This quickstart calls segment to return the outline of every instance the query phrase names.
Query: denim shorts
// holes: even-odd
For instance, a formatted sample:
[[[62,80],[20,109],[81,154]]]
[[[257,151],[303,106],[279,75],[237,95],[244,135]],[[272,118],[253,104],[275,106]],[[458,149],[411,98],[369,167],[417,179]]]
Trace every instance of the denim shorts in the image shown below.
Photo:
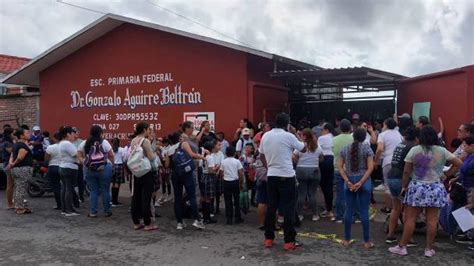
[[[394,179],[388,178],[387,181],[388,186],[390,193],[393,198],[399,198],[401,199],[400,193],[401,193],[402,180],[400,179]]]
[[[267,182],[265,181],[260,181],[262,182],[257,182],[256,193],[256,200],[257,204],[268,204],[268,199],[267,186]]]

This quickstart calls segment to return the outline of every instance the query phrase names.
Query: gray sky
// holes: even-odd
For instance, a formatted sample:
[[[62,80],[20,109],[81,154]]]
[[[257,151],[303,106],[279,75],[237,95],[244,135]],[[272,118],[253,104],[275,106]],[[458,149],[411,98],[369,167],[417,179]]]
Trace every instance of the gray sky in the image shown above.
[[[429,73],[474,64],[474,0],[454,0],[450,1],[434,0],[290,0],[215,0],[209,1],[185,0],[149,0],[201,23],[255,48],[325,67],[367,66],[410,76]],[[53,0],[0,0],[0,53],[33,58],[100,17],[100,14],[65,5]],[[235,41],[177,16],[153,5],[147,0],[62,0],[67,2],[107,13],[113,13],[159,24],[231,42]]]

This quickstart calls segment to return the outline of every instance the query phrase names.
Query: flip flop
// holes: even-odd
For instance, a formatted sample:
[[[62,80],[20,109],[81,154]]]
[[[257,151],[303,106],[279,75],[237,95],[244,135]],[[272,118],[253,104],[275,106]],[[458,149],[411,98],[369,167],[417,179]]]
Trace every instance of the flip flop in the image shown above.
[[[145,228],[144,231],[153,231],[158,229],[158,226],[154,225],[150,228]]]
[[[139,230],[144,228],[144,225],[140,225],[137,227],[132,228],[135,230]]]
[[[375,247],[374,243],[370,242],[366,242],[368,243],[364,243],[364,248],[368,250],[369,249],[371,249]]]
[[[341,242],[342,246],[347,247],[349,247],[351,243],[350,241],[344,240]]]

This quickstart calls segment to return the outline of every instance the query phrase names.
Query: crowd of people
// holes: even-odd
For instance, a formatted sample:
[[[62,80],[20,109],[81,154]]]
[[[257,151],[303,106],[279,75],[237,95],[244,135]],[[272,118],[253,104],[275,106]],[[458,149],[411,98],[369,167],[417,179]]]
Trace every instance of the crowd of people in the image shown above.
[[[440,118],[440,132],[436,131],[427,117],[420,117],[414,122],[408,114],[373,122],[361,120],[360,114],[354,114],[351,121],[344,119],[336,120],[335,125],[323,120],[314,127],[305,118],[293,127],[288,114],[282,113],[276,116],[274,124],[262,123],[255,127],[248,119],[242,119],[234,135],[227,140],[223,132],[212,132],[209,121],[202,122],[198,132],[192,122],[184,121],[176,131],[159,138],[146,122],[137,123],[126,144],[117,139],[104,140],[101,126],[92,126],[86,139],[81,139],[79,129],[69,126],[60,127],[52,137],[37,126],[33,127],[32,134],[26,125],[14,129],[8,125],[4,126],[0,147],[2,167],[7,177],[7,207],[18,215],[31,214],[32,210],[25,198],[28,181],[32,177],[34,164],[46,164],[57,209],[66,217],[80,216],[79,209],[87,190],[89,197],[88,217],[97,218],[99,214],[99,196],[102,200],[102,212],[105,217],[112,217],[112,207],[120,207],[119,194],[123,184],[128,182],[131,198],[130,211],[134,230],[152,231],[157,229],[158,208],[173,199],[177,231],[186,228],[185,219],[192,219],[192,226],[200,230],[216,222],[221,209],[220,199],[224,197],[225,223],[231,225],[244,223],[243,215],[252,207],[256,208],[258,226],[264,233],[264,247],[269,248],[273,246],[276,230],[284,229],[284,249],[288,251],[298,248],[295,227],[302,223],[308,210],[311,222],[317,222],[323,218],[342,224],[344,229],[343,246],[351,245],[352,223],[361,223],[364,246],[368,250],[374,247],[370,232],[370,220],[376,215],[374,190],[382,190],[384,194],[384,207],[381,211],[389,215],[386,243],[396,245],[388,249],[392,254],[407,255],[407,247],[418,245],[412,237],[418,219],[423,216],[426,224],[426,243],[424,255],[429,258],[435,254],[433,247],[441,212],[447,210],[452,227],[451,211],[464,207],[474,211],[474,121],[463,124],[458,128],[458,138],[450,143],[453,154],[445,147],[443,122]],[[454,223],[454,230],[449,230],[459,243],[470,243],[469,249],[474,250],[474,230],[462,233]],[[324,210],[320,209],[316,200],[319,187],[324,199]],[[396,230],[400,219],[403,225],[403,234],[397,239]],[[383,183],[374,189],[374,184],[380,178]]]

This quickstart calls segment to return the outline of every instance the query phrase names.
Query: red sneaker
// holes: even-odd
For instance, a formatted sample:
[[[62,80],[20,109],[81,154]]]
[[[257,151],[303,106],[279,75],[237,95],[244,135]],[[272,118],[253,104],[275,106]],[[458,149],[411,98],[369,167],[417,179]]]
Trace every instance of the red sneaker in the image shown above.
[[[273,246],[273,240],[271,239],[268,239],[264,240],[264,246],[265,248],[269,248]]]
[[[286,251],[290,251],[295,250],[297,246],[295,242],[291,242],[289,243],[285,243],[284,246],[284,250]]]

